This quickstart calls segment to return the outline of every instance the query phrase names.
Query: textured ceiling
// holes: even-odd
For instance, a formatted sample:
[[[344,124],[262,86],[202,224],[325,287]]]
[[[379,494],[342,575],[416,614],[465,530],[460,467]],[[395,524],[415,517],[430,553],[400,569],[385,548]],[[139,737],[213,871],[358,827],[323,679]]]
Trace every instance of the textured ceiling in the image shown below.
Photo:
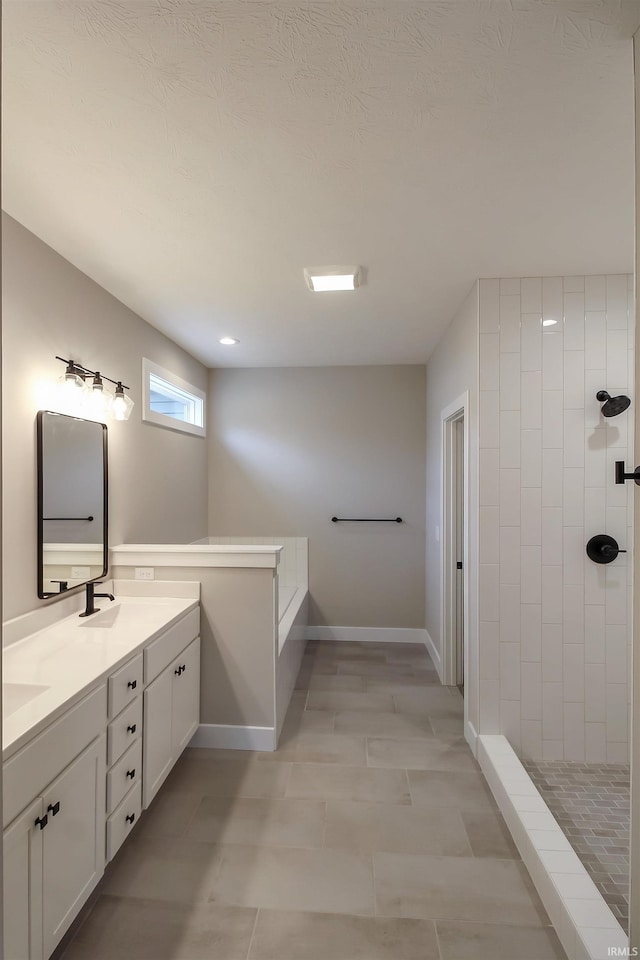
[[[633,244],[633,95],[631,34],[640,24],[639,0],[498,0],[287,2],[260,0],[106,2],[5,0],[3,7],[3,206],[12,215],[129,306],[211,366],[424,362],[476,277],[631,271]],[[367,284],[352,294],[310,294],[303,280],[305,264],[358,263],[367,267]],[[233,350],[217,344],[224,333],[241,339]]]

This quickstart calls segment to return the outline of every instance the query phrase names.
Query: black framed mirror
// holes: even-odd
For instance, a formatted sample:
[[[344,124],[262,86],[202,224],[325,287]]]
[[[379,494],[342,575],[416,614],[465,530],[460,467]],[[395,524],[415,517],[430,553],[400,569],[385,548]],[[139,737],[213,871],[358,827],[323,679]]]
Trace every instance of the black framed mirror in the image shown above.
[[[107,426],[102,423],[43,410],[37,413],[37,542],[38,597],[44,599],[66,594],[69,590],[106,575],[108,568],[108,507]]]

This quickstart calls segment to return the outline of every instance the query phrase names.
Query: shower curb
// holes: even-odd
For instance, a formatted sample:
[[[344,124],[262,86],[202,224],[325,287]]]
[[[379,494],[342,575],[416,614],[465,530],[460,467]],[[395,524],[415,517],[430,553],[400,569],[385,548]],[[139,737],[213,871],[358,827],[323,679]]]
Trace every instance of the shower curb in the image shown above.
[[[630,955],[628,938],[559,826],[506,738],[500,735],[479,735],[477,739],[477,759],[558,936],[569,960],[607,960]]]

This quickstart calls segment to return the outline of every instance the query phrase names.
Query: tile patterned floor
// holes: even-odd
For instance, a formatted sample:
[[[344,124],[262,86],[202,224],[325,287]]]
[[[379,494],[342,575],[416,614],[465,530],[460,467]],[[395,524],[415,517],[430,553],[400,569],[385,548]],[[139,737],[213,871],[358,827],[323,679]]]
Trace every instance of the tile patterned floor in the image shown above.
[[[557,761],[538,762],[523,761],[526,770],[611,909],[624,928],[628,930],[629,910],[630,802],[630,769],[628,765],[570,763]]]
[[[277,752],[269,754],[190,750],[179,761],[154,803],[109,869],[64,952],[64,960],[417,960],[561,960],[565,955],[478,767],[462,736],[462,699],[457,689],[442,688],[423,647],[402,644],[310,642]]]

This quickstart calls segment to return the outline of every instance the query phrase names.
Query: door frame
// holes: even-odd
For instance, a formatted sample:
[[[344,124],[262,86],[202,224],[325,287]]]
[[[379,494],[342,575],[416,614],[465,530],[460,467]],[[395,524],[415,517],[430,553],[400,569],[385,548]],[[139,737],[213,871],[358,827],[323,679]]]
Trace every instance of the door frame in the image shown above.
[[[469,626],[469,392],[467,391],[441,410],[442,475],[441,502],[441,555],[442,615],[441,628],[442,684],[456,686],[457,660],[455,623],[456,619],[456,459],[455,424],[462,418],[464,423],[463,442],[463,588],[464,592],[463,615],[464,656],[463,669],[466,692],[469,675],[468,634]]]

